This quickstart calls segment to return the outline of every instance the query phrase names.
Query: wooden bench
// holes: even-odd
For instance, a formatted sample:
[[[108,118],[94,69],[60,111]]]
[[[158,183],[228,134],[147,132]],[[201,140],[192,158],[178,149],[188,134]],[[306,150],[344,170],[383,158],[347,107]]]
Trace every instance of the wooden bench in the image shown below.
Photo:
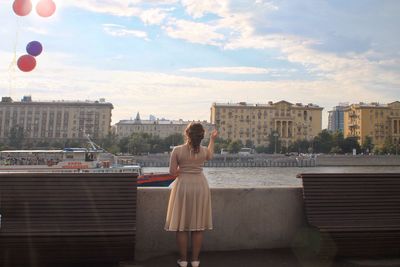
[[[321,235],[321,249],[319,253],[323,254],[335,251],[337,256],[400,256],[400,173],[304,173],[296,176],[302,179],[306,217],[310,225],[317,228]]]
[[[42,266],[49,265],[56,266],[65,265],[69,266],[73,263],[111,263],[134,260],[135,237],[136,231],[136,175],[123,173],[110,174],[76,173],[0,173],[0,211],[1,217],[0,240],[0,266],[4,267],[13,266]]]

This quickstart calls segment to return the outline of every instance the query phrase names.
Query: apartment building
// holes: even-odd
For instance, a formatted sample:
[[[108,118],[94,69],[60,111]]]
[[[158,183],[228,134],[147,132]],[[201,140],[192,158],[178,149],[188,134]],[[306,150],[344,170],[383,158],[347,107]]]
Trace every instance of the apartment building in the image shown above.
[[[351,104],[344,112],[344,137],[357,137],[361,146],[364,142],[366,137],[370,136],[374,145],[377,147],[382,147],[388,138],[393,144],[398,144],[400,139],[400,101],[396,101],[388,104],[368,103]]]
[[[250,104],[245,102],[235,103],[213,103],[211,109],[211,123],[215,124],[222,138],[234,140],[240,140],[245,144],[248,139],[256,146],[263,145],[268,145],[269,140],[268,136],[276,132],[283,146],[288,146],[293,142],[299,139],[311,139],[316,136],[322,129],[322,112],[323,108],[313,104],[304,105],[300,103],[293,104],[286,101],[281,101],[274,103],[271,101],[266,104]]]
[[[340,103],[339,105],[334,107],[332,110],[328,111],[328,130],[332,132],[336,132],[338,131],[343,133],[344,131],[344,110],[348,108],[350,104],[346,103]]]
[[[20,101],[14,101],[9,97],[3,97],[0,103],[0,140],[4,141],[9,138],[10,130],[14,127],[22,127],[25,138],[34,141],[43,141],[80,140],[86,138],[87,133],[94,138],[101,138],[106,136],[110,129],[113,105],[102,99],[98,101],[66,101],[62,100],[56,101],[33,101],[30,96],[26,96]]]
[[[119,137],[128,137],[135,133],[145,133],[162,138],[175,134],[183,134],[184,131],[189,123],[193,121],[176,120],[158,119],[153,118],[148,120],[144,120],[140,118],[140,114],[138,113],[135,119],[125,120],[120,120],[116,125],[116,132]],[[215,126],[205,121],[200,121],[205,129],[206,133],[210,133]]]

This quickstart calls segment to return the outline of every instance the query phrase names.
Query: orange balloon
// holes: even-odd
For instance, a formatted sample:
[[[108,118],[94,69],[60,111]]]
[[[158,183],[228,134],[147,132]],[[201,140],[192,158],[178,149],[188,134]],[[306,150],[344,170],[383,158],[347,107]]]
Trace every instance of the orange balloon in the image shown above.
[[[32,8],[32,2],[29,0],[15,0],[13,4],[13,9],[16,15],[21,16],[25,16],[29,14],[31,12]]]
[[[23,55],[18,59],[17,64],[19,69],[24,72],[29,72],[33,70],[36,66],[36,60],[33,56],[29,55]]]
[[[42,17],[49,17],[53,15],[55,13],[56,9],[56,4],[51,0],[43,0],[39,1],[36,7],[36,10],[38,14]]]

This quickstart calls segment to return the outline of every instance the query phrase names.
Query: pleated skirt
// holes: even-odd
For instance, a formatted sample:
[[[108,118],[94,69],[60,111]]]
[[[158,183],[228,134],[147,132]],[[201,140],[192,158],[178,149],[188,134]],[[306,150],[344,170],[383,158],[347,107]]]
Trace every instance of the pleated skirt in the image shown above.
[[[212,230],[212,220],[211,197],[209,186],[206,178],[203,173],[181,173],[173,183],[168,205],[165,228],[168,231],[195,231]]]

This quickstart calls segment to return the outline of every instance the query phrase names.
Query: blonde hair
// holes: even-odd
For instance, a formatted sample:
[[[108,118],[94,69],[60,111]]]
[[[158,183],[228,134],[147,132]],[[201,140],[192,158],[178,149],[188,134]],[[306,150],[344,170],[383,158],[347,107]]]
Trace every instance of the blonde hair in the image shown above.
[[[194,152],[195,153],[199,153],[200,149],[200,144],[204,136],[205,131],[201,123],[193,122],[192,122],[186,127],[185,132],[185,138],[187,142],[190,147]]]

